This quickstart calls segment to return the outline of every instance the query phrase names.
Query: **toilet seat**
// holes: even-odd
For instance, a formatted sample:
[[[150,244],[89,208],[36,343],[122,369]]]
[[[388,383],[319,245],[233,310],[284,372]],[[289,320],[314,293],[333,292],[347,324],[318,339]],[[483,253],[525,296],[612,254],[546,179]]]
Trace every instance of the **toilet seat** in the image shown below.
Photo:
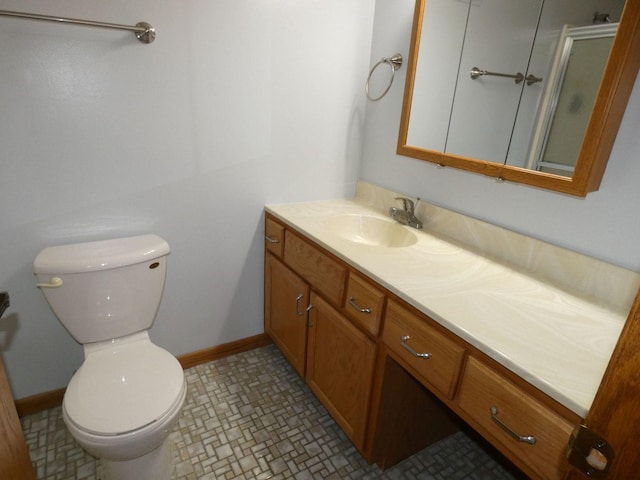
[[[146,332],[140,332],[132,339],[121,341],[116,340],[107,345],[88,352],[84,362],[71,379],[65,394],[63,405],[67,418],[79,429],[89,433],[104,436],[122,435],[148,426],[161,418],[179,402],[183,401],[185,385],[183,369],[175,357],[150,341]]]

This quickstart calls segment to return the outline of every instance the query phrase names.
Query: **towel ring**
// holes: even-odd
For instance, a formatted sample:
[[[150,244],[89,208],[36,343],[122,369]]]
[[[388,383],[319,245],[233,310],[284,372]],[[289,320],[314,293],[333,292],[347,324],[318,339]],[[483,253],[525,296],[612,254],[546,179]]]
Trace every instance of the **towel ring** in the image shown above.
[[[391,57],[384,57],[378,62],[374,65],[370,72],[365,85],[365,91],[368,99],[372,101],[377,101],[384,97],[392,86],[393,80],[395,75],[395,71],[401,67],[402,63],[402,54],[396,54]],[[372,76],[377,67],[384,63],[390,66],[392,75],[388,85],[381,95],[375,98],[372,98],[369,93],[369,83]]]

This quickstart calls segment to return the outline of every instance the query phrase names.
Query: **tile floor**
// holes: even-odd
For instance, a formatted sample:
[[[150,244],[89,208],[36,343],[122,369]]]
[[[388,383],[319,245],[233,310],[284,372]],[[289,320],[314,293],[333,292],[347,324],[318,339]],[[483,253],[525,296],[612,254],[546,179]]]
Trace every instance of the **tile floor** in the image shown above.
[[[274,345],[270,345],[191,368],[186,371],[189,391],[181,417],[172,434],[176,447],[176,480],[228,480],[389,479],[480,479],[495,480],[516,478],[503,465],[499,463],[470,436],[459,432],[431,446],[385,472],[373,465],[368,465]],[[65,428],[59,407],[22,418],[22,424],[39,479],[98,479],[96,461],[78,447]]]

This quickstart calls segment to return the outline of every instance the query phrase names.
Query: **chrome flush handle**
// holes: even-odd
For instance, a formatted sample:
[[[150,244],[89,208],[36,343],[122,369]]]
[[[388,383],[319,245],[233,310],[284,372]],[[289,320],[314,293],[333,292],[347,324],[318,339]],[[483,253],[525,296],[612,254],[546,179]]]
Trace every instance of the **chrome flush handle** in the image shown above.
[[[47,283],[38,283],[35,285],[39,288],[57,288],[63,285],[63,280],[59,277],[51,277],[49,282]]]

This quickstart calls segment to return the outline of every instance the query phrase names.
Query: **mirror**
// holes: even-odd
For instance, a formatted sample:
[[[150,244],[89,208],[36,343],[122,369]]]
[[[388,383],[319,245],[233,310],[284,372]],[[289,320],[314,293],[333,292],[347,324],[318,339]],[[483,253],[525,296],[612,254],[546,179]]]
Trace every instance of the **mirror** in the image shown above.
[[[579,3],[586,5],[586,11],[578,12],[574,0],[417,0],[415,10],[397,153],[432,162],[442,166],[450,166],[507,180],[580,196],[598,188],[640,65],[640,2],[592,0]],[[620,18],[619,23],[608,24],[603,14],[596,14],[598,6],[607,11],[609,18]],[[588,77],[589,85],[580,92],[568,87],[572,84],[582,84]],[[572,142],[557,142],[567,138],[570,130]],[[558,151],[557,146],[564,143],[567,148]],[[582,29],[573,26],[590,24]],[[589,62],[578,62],[584,56]]]

